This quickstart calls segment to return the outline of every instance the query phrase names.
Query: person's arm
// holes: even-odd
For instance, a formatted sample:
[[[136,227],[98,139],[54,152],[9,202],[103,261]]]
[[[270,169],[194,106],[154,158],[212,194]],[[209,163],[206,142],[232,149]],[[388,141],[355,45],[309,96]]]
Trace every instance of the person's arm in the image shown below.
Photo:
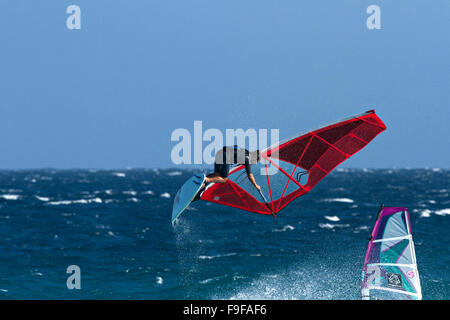
[[[256,182],[252,173],[249,173],[248,176],[248,178],[253,185],[256,189],[260,190],[261,188]]]
[[[251,171],[251,166],[248,155],[247,157],[246,155],[245,162],[245,169],[247,173],[247,176],[249,180],[257,190],[260,190],[261,188],[256,182],[254,176]]]

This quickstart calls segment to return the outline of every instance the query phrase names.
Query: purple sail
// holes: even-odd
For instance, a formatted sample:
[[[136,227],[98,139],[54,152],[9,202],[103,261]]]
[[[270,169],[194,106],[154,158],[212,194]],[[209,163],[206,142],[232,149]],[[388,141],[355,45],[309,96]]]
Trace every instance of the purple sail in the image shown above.
[[[421,300],[422,296],[420,282],[411,230],[410,216],[407,208],[401,207],[382,207],[379,213],[370,238],[364,261],[361,285],[361,295],[363,300],[375,300],[379,299],[388,300],[406,299]]]

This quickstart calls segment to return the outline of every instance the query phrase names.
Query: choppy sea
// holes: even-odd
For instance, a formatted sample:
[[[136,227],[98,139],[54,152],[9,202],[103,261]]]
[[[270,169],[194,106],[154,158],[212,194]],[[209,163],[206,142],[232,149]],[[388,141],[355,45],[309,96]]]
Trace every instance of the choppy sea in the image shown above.
[[[450,169],[338,169],[324,179],[308,194],[292,202],[274,218],[206,202],[195,202],[173,227],[170,222],[173,198],[177,190],[194,172],[171,169],[83,170],[34,170],[0,171],[0,299],[359,299],[359,284],[363,259],[369,236],[381,202],[388,206],[405,206],[410,209],[413,235],[424,299],[450,299]],[[69,265],[78,265],[81,271],[81,289],[68,290],[66,283]]]

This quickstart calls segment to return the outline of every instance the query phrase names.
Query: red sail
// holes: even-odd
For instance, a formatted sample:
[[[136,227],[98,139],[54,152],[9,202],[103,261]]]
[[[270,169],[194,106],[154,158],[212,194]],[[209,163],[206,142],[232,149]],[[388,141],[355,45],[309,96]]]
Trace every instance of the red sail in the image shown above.
[[[201,199],[253,212],[264,214],[276,214],[294,199],[307,193],[322,179],[338,165],[363,148],[380,133],[386,129],[385,125],[372,110],[362,114],[358,115],[290,139],[262,152],[262,161],[252,167],[252,171],[258,184],[262,187],[264,198],[259,194],[246,177],[244,166],[239,166],[232,170],[227,183],[223,184],[214,184],[207,188],[202,195]]]

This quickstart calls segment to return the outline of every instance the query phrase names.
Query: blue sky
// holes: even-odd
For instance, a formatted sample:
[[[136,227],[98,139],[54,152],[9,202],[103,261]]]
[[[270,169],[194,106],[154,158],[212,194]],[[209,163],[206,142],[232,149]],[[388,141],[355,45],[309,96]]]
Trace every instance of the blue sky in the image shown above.
[[[170,151],[175,144],[170,141],[171,132],[178,128],[193,129],[193,120],[202,120],[205,128],[280,128],[280,139],[374,108],[388,128],[365,149],[343,164],[347,167],[449,167],[450,153],[448,133],[450,90],[450,49],[448,36],[450,28],[450,0],[424,1],[292,1],[242,0],[213,1],[209,0],[95,1],[36,1],[10,0],[0,2],[0,56],[2,61],[0,75],[1,169],[56,167],[67,168],[171,167]],[[82,12],[82,30],[66,29],[66,8],[72,4],[80,5]],[[366,27],[366,8],[372,4],[380,5],[382,29],[370,31]]]

